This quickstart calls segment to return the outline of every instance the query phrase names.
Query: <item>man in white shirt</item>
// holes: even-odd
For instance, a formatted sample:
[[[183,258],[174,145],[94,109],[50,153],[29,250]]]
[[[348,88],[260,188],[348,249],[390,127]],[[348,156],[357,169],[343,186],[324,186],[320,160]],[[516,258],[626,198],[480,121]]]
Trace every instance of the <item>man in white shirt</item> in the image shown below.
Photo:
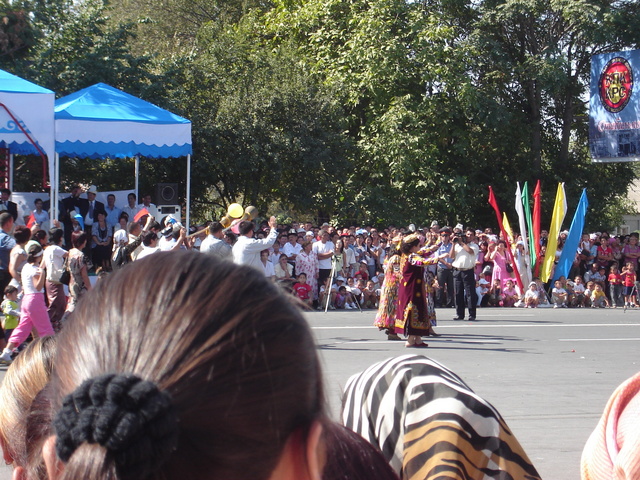
[[[454,236],[453,245],[449,254],[449,258],[453,259],[452,263],[457,316],[453,320],[463,320],[465,312],[465,297],[469,312],[469,320],[473,322],[476,318],[477,296],[474,270],[479,248],[475,240],[475,230],[471,228],[467,228],[463,237]]]
[[[232,248],[233,262],[239,265],[248,265],[254,267],[264,274],[264,268],[260,258],[260,251],[267,249],[273,245],[277,239],[278,234],[276,229],[277,223],[275,216],[272,216],[268,223],[270,231],[267,237],[263,239],[259,239],[253,238],[255,229],[255,224],[250,221],[241,221],[238,227],[239,236]]]
[[[129,217],[129,221],[133,221],[135,216],[141,209],[136,205],[136,193],[129,193],[127,197],[128,204],[122,208],[123,212],[127,213],[128,217]]]
[[[156,233],[152,231],[144,233],[142,242],[143,246],[142,250],[137,256],[136,261],[160,251],[159,247],[157,247],[158,237]]]
[[[291,232],[288,235],[288,242],[283,246],[282,251],[288,258],[288,262],[295,266],[296,256],[302,252],[302,246],[298,242],[298,237],[297,233]]]
[[[328,239],[330,238],[329,233],[325,230],[320,231],[320,240],[313,244],[313,252],[317,253],[319,270],[318,283],[318,288],[323,285],[330,276],[331,272],[332,261],[335,245]]]
[[[224,227],[218,222],[213,222],[208,228],[209,233],[202,242],[200,246],[200,252],[212,255],[219,259],[226,260],[231,260],[232,254],[231,247],[228,243],[224,241],[223,232]]]

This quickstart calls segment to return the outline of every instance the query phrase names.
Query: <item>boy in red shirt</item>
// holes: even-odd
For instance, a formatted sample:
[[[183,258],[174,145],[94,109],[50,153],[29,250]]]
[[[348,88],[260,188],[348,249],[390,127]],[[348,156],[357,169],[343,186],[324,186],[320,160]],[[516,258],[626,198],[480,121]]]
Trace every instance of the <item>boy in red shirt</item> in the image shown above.
[[[623,281],[624,289],[624,295],[625,307],[637,307],[636,299],[636,295],[632,295],[636,280],[636,276],[634,267],[632,262],[628,262],[622,271],[621,276]]]
[[[306,283],[307,277],[305,273],[300,273],[297,278],[298,282],[294,284],[293,289],[299,299],[304,303],[310,307],[312,306],[312,299],[310,295],[312,289],[310,285]]]

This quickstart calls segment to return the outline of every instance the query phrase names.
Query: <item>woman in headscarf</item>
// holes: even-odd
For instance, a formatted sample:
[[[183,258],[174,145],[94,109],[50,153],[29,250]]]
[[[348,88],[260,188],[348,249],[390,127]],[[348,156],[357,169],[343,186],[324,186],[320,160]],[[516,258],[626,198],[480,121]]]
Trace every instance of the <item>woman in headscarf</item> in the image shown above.
[[[395,328],[396,334],[402,334],[407,336],[406,348],[419,348],[429,346],[420,338],[433,333],[432,321],[435,321],[435,309],[424,280],[423,268],[438,262],[439,256],[425,257],[419,254],[420,242],[418,235],[412,234],[403,239],[400,248],[402,255],[400,261],[401,278],[398,290],[398,304],[396,314]]]

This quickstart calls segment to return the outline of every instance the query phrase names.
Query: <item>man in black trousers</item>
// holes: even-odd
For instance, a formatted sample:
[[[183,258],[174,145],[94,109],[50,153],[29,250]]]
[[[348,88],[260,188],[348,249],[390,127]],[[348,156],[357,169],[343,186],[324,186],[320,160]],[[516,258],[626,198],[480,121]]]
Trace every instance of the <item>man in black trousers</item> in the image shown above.
[[[479,248],[475,240],[475,230],[468,227],[463,235],[453,237],[453,247],[449,255],[452,260],[454,284],[456,299],[456,316],[453,320],[464,320],[465,312],[465,299],[468,308],[470,321],[474,321],[476,317],[477,296],[476,289],[475,275],[474,271],[477,257],[479,252]]]

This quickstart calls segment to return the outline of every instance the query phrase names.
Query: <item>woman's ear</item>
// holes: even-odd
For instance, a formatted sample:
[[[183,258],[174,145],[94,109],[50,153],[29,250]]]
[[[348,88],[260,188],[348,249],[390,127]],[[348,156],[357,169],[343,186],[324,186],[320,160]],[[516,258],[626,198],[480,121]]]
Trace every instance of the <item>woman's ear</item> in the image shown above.
[[[12,480],[24,480],[27,478],[23,467],[17,467],[13,469],[12,476]]]
[[[13,463],[13,459],[5,446],[3,441],[0,438],[0,447],[2,450],[3,454],[3,458],[6,464],[9,465]]]
[[[47,476],[49,480],[55,480],[60,477],[60,476],[64,470],[64,463],[57,457],[55,445],[56,440],[56,436],[52,434],[45,442],[42,448],[42,453],[47,472]]]
[[[269,479],[272,480],[321,480],[326,458],[325,446],[322,438],[323,426],[319,421],[315,421],[311,426],[307,438],[303,438],[303,434],[302,430],[292,433],[288,439],[284,447],[279,460]],[[50,476],[50,480],[54,480]]]
[[[317,420],[312,423],[306,442],[307,447],[306,456],[310,480],[321,480],[324,467],[326,463],[326,446],[323,440],[323,432],[324,428],[321,422]]]

